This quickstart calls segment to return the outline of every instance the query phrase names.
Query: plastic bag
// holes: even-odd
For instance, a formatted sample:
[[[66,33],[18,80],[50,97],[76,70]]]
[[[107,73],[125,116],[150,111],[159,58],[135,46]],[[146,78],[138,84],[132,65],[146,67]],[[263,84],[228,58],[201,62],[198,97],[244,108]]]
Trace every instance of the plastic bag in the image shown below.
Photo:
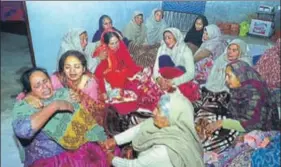
[[[240,23],[240,29],[239,36],[243,37],[247,36],[248,31],[249,33],[250,24],[246,21],[244,21]]]

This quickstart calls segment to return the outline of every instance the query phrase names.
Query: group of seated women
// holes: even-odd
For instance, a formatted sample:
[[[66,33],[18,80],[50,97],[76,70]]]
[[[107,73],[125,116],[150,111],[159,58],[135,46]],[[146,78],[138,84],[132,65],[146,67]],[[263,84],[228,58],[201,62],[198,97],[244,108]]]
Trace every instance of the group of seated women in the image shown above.
[[[163,11],[156,8],[144,26],[142,12],[135,12],[131,21],[122,32],[113,27],[111,18],[104,14],[99,21],[99,28],[94,35],[92,42],[88,42],[88,33],[82,29],[73,29],[66,33],[62,41],[58,57],[57,71],[50,76],[44,69],[36,67],[29,69],[22,74],[21,81],[24,90],[17,98],[13,111],[14,116],[12,125],[15,133],[24,149],[24,166],[42,166],[54,167],[59,166],[79,167],[94,166],[115,166],[119,167],[140,166],[154,167],[161,166],[173,167],[195,166],[202,167],[208,164],[226,166],[238,163],[255,166],[264,166],[266,161],[261,158],[267,151],[269,156],[273,157],[272,166],[277,163],[276,151],[281,144],[277,142],[281,135],[276,130],[280,129],[276,101],[272,99],[271,90],[267,87],[266,76],[259,74],[252,66],[252,62],[245,42],[239,39],[234,40],[228,44],[224,40],[218,27],[213,24],[208,25],[206,17],[198,16],[190,30],[185,37],[179,29],[172,27],[167,27],[163,19]],[[150,59],[151,66],[144,67],[136,63],[130,51],[130,45],[142,45],[146,48],[158,45],[154,60]],[[241,161],[246,156],[250,157],[247,162]],[[259,62],[255,68],[264,71],[258,66],[264,62]],[[195,104],[200,104],[195,109]]]

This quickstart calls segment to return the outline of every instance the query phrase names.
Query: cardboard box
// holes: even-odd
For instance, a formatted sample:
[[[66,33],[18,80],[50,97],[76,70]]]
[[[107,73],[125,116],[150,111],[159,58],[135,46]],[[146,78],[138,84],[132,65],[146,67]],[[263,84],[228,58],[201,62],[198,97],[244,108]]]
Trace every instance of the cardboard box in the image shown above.
[[[267,37],[271,36],[273,31],[272,26],[273,23],[269,21],[265,21],[256,19],[252,19],[251,22],[249,33],[255,35],[263,36]]]

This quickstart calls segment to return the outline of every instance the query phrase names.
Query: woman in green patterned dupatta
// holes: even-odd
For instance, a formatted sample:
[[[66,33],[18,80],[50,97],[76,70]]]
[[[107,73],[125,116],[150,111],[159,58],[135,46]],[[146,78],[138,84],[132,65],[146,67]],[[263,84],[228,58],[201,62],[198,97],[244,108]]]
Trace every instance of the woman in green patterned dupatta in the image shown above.
[[[76,167],[97,166],[106,166],[106,154],[96,142],[100,142],[106,140],[106,135],[103,128],[96,121],[90,112],[89,112],[81,105],[71,100],[69,90],[65,88],[54,90],[51,83],[50,78],[45,70],[40,68],[35,67],[28,70],[22,75],[21,80],[24,92],[40,99],[44,106],[40,108],[35,108],[24,100],[16,102],[13,111],[13,120],[12,124],[14,131],[24,148],[25,154],[24,166],[52,166],[63,165]]]
[[[84,54],[78,51],[74,50],[69,50],[62,55],[59,61],[58,66],[58,71],[51,75],[50,78],[52,85],[53,89],[55,90],[63,88],[70,88],[71,99],[72,99],[80,103],[85,108],[92,113],[95,119],[100,126],[103,126],[103,122],[105,111],[105,105],[103,97],[99,97],[99,88],[97,82],[94,76],[87,70],[87,61]],[[24,91],[18,95],[17,100],[26,100],[30,104],[37,108],[41,108],[42,104],[40,99],[32,96],[32,94],[27,95]]]

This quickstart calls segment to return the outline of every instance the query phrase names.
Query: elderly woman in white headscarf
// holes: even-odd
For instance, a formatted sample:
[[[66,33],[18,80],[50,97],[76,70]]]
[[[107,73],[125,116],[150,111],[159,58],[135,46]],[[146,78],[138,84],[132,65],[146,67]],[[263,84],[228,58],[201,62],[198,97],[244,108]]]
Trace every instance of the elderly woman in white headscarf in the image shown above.
[[[57,60],[59,60],[63,53],[64,53],[69,50],[76,50],[82,52],[87,60],[87,64],[89,71],[94,72],[97,65],[99,64],[101,58],[102,59],[103,58],[102,55],[100,57],[92,58],[93,53],[98,45],[98,41],[97,43],[88,43],[88,35],[86,30],[82,28],[75,28],[71,29],[63,36]]]
[[[144,24],[143,23],[143,17],[144,17],[143,13],[139,11],[135,11],[133,15],[132,19],[129,23],[125,28],[123,34],[124,36],[128,38],[129,41],[137,44],[140,45],[147,43],[146,34],[146,28]]]
[[[194,59],[196,64],[196,74],[195,78],[200,84],[204,84],[206,81],[210,71],[213,65],[213,61],[219,56],[223,53],[227,45],[227,43],[221,36],[221,32],[218,26],[212,24],[205,27],[202,39],[203,42],[200,47],[196,52],[194,55]]]
[[[195,129],[194,118],[194,111],[191,103],[176,89],[174,92],[163,95],[161,98],[159,106],[153,112],[154,117],[146,120],[140,124],[107,140],[104,144],[107,149],[112,149],[117,145],[121,145],[132,141],[133,148],[139,155],[134,159],[126,159],[114,156],[115,155],[109,153],[108,158],[112,163],[113,166],[122,167],[166,167],[204,167],[203,158],[203,150],[198,136]]]
[[[163,10],[157,8],[153,10],[151,16],[147,19],[145,24],[147,29],[147,41],[149,45],[153,45],[159,43],[160,43],[163,38],[163,33],[164,31],[167,27],[167,25],[164,19],[163,20],[164,14]]]
[[[239,60],[245,61],[246,62],[250,65],[252,65],[252,58],[250,54],[249,56],[249,51],[247,45],[243,40],[239,39],[233,39],[229,44],[222,55],[221,55],[214,61],[214,65],[212,68],[207,80],[205,87],[209,90],[213,92],[218,92],[227,91],[228,93],[229,89],[225,83],[225,73],[226,65],[232,61]]]

